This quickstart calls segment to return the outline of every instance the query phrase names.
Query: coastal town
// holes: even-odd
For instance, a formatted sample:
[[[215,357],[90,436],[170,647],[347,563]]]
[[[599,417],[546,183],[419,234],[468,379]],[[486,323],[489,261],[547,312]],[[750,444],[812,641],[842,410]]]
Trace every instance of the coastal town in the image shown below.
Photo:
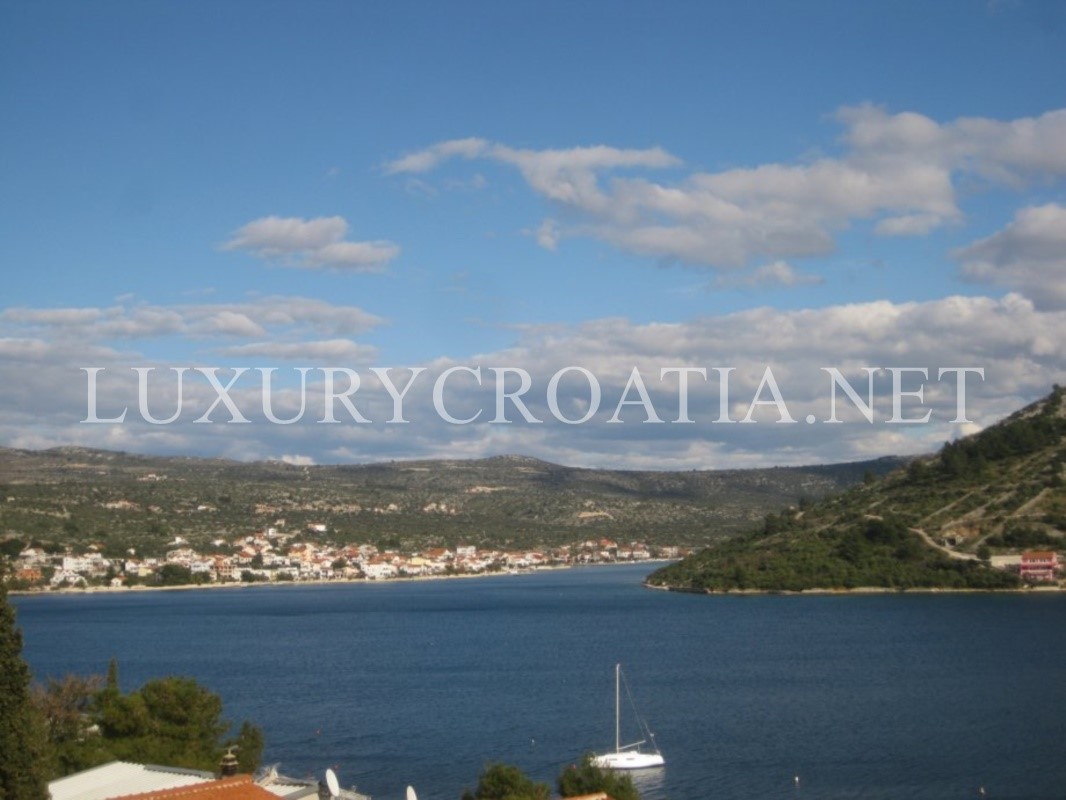
[[[377,581],[408,578],[469,576],[596,564],[674,559],[686,556],[690,550],[676,546],[650,546],[642,542],[620,543],[606,537],[559,547],[512,550],[480,549],[476,546],[432,547],[412,552],[384,549],[370,543],[342,545],[329,541],[327,525],[313,522],[298,534],[284,531],[280,524],[247,535],[212,540],[209,548],[196,548],[181,536],[175,536],[162,557],[140,557],[132,547],[123,558],[105,557],[101,545],[90,545],[77,554],[69,547],[27,546],[12,558],[10,588],[26,590],[58,590],[62,589],[160,587],[237,584],[342,581]]]

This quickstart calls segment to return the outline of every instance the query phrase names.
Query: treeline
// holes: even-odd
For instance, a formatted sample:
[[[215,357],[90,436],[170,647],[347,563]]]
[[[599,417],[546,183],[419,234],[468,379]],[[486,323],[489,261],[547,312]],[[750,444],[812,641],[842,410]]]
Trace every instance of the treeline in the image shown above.
[[[593,762],[591,754],[587,754],[580,764],[567,767],[557,778],[556,788],[561,798],[578,797],[604,793],[613,800],[640,800],[639,793],[629,775],[598,767]],[[463,791],[462,800],[550,800],[551,790],[547,783],[533,781],[518,768],[511,765],[496,763],[487,766],[480,776],[476,789]]]
[[[187,677],[168,677],[151,680],[129,694],[119,691],[118,664],[112,660],[106,677],[71,675],[33,687],[32,701],[45,727],[45,735],[51,757],[50,777],[59,777],[116,760],[159,764],[215,772],[227,747],[235,747],[240,772],[251,773],[258,767],[264,744],[261,730],[245,721],[235,736],[229,735],[230,725],[222,719],[221,698]]]
[[[972,437],[946,444],[935,458],[913,459],[905,469],[878,481],[872,474],[863,484],[837,497],[815,503],[801,500],[798,507],[767,515],[761,527],[710,547],[648,577],[648,584],[681,589],[720,591],[793,591],[871,587],[890,589],[948,588],[953,589],[1007,589],[1021,586],[1018,575],[989,567],[992,548],[1014,549],[1061,546],[1066,503],[1063,495],[1066,425],[1063,414],[1064,390],[1057,386],[1047,398]],[[976,558],[952,558],[923,540],[919,527],[936,536],[957,520],[976,542]],[[1011,518],[1025,506],[1025,520]]]
[[[1060,414],[1064,391],[1056,385],[1038,413],[1006,420],[973,436],[945,444],[940,452],[938,465],[927,473],[951,478],[980,478],[986,475],[990,465],[1005,459],[1023,457],[1059,444],[1066,433],[1066,419]],[[1061,458],[1052,473],[1051,480],[1059,480],[1062,463]],[[919,466],[910,473],[917,478],[927,477]]]
[[[999,547],[1019,550],[1043,547],[1054,549],[1060,547],[1063,543],[1062,539],[1051,534],[1046,530],[1029,525],[1012,524],[1006,527],[1003,532],[987,538],[984,543],[990,547]],[[1062,527],[1062,521],[1058,520],[1058,525]]]
[[[985,589],[1015,588],[1020,585],[1017,575],[991,569],[978,561],[950,559],[926,544],[897,517],[868,517],[818,531],[796,514],[773,515],[760,531],[730,540],[652,574],[647,583],[679,589],[714,591],[801,591],[817,588],[844,590],[865,587],[904,590],[926,588]]]

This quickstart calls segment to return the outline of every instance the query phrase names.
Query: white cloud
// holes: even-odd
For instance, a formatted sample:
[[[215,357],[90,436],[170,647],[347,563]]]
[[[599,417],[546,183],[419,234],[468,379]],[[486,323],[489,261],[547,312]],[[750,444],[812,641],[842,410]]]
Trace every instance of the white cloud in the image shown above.
[[[384,169],[389,174],[426,172],[455,157],[470,159],[481,158],[516,167],[534,190],[550,200],[581,209],[606,211],[612,199],[598,188],[596,171],[635,168],[661,168],[679,166],[681,161],[661,148],[637,149],[622,149],[605,146],[597,146],[542,150],[518,149],[480,139],[465,139],[440,143],[387,164]]]
[[[284,463],[296,466],[313,466],[316,462],[312,457],[304,455],[282,455],[278,460]]]
[[[892,115],[880,107],[868,104],[839,110],[836,117],[848,126],[844,138],[853,149],[854,157],[860,161],[892,163],[919,161],[981,176],[987,179],[1015,184],[1033,177],[1066,174],[1066,110],[1052,110],[1040,116],[1003,121],[977,117],[965,117],[946,123],[938,123],[920,114],[905,112]]]
[[[198,322],[201,329],[201,335],[210,336],[215,335],[241,337],[252,337],[265,335],[265,330],[259,325],[251,320],[246,313],[228,309],[222,309],[217,312],[201,316]]]
[[[299,330],[309,330],[318,334],[334,336],[350,336],[359,335],[379,326],[384,323],[384,319],[355,306],[341,305],[318,299],[293,296],[267,296],[246,305],[263,324],[277,326],[291,326]]]
[[[351,366],[355,364],[363,364],[373,361],[377,355],[377,348],[344,339],[334,339],[322,341],[280,342],[258,342],[224,348],[219,351],[221,355],[239,358],[262,358],[301,361],[305,364],[326,364],[332,366]]]
[[[1000,231],[956,251],[953,255],[961,264],[960,273],[970,281],[1003,285],[1023,292],[1040,309],[1066,309],[1066,207],[1055,204],[1041,206],[1024,208],[1017,212],[1013,221]]]
[[[35,309],[20,307],[11,307],[0,312],[0,320],[22,324],[48,326],[84,325],[94,323],[100,319],[103,313],[100,308],[77,308]]]
[[[934,214],[911,214],[894,217],[887,217],[878,222],[873,230],[876,234],[884,236],[919,236],[927,234],[941,224],[941,218]]]
[[[270,216],[255,220],[238,229],[221,247],[225,250],[247,250],[259,257],[286,265],[307,268],[331,268],[361,272],[380,270],[399,254],[400,248],[392,242],[382,240],[358,242],[344,241],[350,229],[348,223],[340,216],[309,219]]]
[[[535,232],[535,238],[538,244],[545,249],[552,251],[556,250],[560,236],[560,229],[558,224],[555,220],[549,219],[545,219]]]
[[[249,301],[234,303],[184,304],[169,306],[145,304],[125,304],[102,308],[93,307],[58,309],[8,308],[0,312],[0,334],[6,331],[22,338],[33,333],[51,340],[77,340],[83,342],[149,339],[166,336],[180,336],[196,340],[219,338],[229,339],[274,337],[278,339],[312,336],[344,337],[360,335],[384,323],[383,319],[358,307],[335,304],[320,300],[296,296],[268,296]]]
[[[226,426],[224,409],[215,411],[216,425],[191,424],[215,399],[210,385],[193,371],[186,373],[184,417],[174,425],[154,426],[139,421],[135,366],[156,366],[148,388],[152,414],[165,419],[176,409],[170,345],[141,337],[136,354],[109,349],[98,326],[77,327],[92,314],[37,315],[34,308],[0,314],[0,443],[34,447],[73,443],[134,451],[214,455],[246,459],[296,453],[320,463],[343,460],[490,455],[512,451],[577,465],[662,468],[705,468],[828,462],[931,450],[967,429],[950,424],[955,412],[954,383],[935,381],[937,367],[984,367],[986,380],[971,379],[967,405],[974,425],[984,426],[1046,392],[1065,373],[1060,331],[1066,329],[1066,310],[1042,310],[1018,294],[1002,298],[952,297],[926,302],[876,302],[787,311],[761,308],[670,323],[637,324],[620,317],[516,329],[514,346],[458,362],[447,359],[412,365],[426,368],[404,402],[408,425],[388,426],[393,403],[370,369],[375,353],[338,329],[364,330],[377,319],[356,309],[307,298],[269,297],[227,305],[99,308],[99,327],[130,325],[143,331],[159,320],[159,330],[210,331],[225,311],[242,314],[268,333],[252,339],[208,337],[215,354],[245,361],[353,368],[363,380],[352,402],[373,424],[356,424],[335,404],[340,424],[323,426],[323,375],[315,369],[308,376],[305,419],[290,426],[264,422],[258,372],[250,370],[234,389],[234,398],[254,424]],[[821,367],[837,367],[865,394],[864,367],[929,367],[924,408],[935,411],[932,424],[917,426],[869,425],[842,399],[844,425],[805,424],[806,414],[828,415],[828,379]],[[456,363],[482,367],[482,387],[462,374],[448,383],[447,402],[455,417],[483,409],[483,421],[496,414],[492,367],[514,366],[528,371],[534,384],[525,401],[543,425],[527,425],[511,410],[515,424],[454,426],[441,422],[431,403],[435,377]],[[598,379],[604,397],[598,414],[587,424],[567,427],[552,420],[545,391],[551,376],[570,364],[588,368]],[[641,408],[623,409],[621,425],[607,425],[634,365],[640,368],[661,419],[674,420],[678,413],[678,378],[659,379],[663,367],[707,368],[709,381],[692,376],[689,408],[695,424],[643,425]],[[797,425],[777,425],[773,413],[756,416],[758,425],[718,425],[719,389],[714,367],[733,367],[727,406],[732,419],[743,418],[766,366],[771,367]],[[301,407],[296,369],[277,369],[273,410],[280,419],[294,417]],[[98,414],[111,417],[128,407],[130,420],[122,425],[86,425],[86,366],[100,366]],[[588,386],[578,379],[560,382],[559,405],[565,415],[581,417],[588,407]],[[883,421],[891,411],[888,375],[875,380],[877,418]],[[790,276],[788,264],[768,264],[766,275]],[[401,387],[410,373],[394,370],[392,376]]]
[[[565,236],[591,236],[630,252],[702,267],[735,268],[767,259],[778,260],[826,254],[833,250],[837,233],[859,220],[871,220],[875,234],[886,236],[920,236],[962,219],[954,184],[961,176],[1017,186],[1033,178],[1066,176],[1066,110],[1009,121],[970,117],[942,123],[913,112],[891,114],[878,106],[864,105],[840,109],[834,117],[844,126],[842,153],[807,163],[773,163],[709,173],[691,173],[674,184],[618,174],[619,170],[677,168],[683,162],[661,148],[626,150],[605,146],[551,150],[518,149],[481,139],[465,139],[439,143],[385,165],[388,173],[425,173],[454,158],[479,159],[515,166],[533,192],[564,213],[542,223],[537,242],[551,250]]]
[[[739,274],[726,274],[720,275],[710,284],[711,288],[723,289],[728,288],[765,288],[777,286],[792,287],[804,285],[818,285],[824,282],[824,278],[796,270],[790,263],[779,260],[758,267],[750,272]]]
[[[42,358],[50,351],[50,344],[39,339],[15,338],[0,338],[0,358],[13,362],[31,362]]]
[[[397,245],[387,241],[369,241],[365,242],[335,242],[308,252],[307,257],[310,264],[346,269],[367,270],[380,268],[398,256],[400,249]]]
[[[425,172],[435,168],[445,161],[455,157],[471,159],[481,156],[491,147],[486,140],[477,138],[468,138],[442,142],[388,163],[384,167],[384,171],[389,174]]]
[[[263,257],[272,257],[305,251],[312,251],[343,239],[348,231],[348,223],[340,216],[307,220],[299,218],[282,218],[271,216],[252,221],[236,231],[228,242],[224,245],[225,249],[248,249]]]

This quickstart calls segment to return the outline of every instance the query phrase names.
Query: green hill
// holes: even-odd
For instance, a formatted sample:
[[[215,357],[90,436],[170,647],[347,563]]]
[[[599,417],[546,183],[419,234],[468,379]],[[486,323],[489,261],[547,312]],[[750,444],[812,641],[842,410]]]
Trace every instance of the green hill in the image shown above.
[[[989,589],[1019,587],[1017,575],[989,566],[996,556],[1015,554],[1027,548],[1063,549],[1066,526],[1066,489],[1064,485],[1066,414],[1063,390],[1057,386],[1049,396],[976,435],[945,445],[937,455],[911,461],[909,465],[833,498],[768,515],[760,527],[714,545],[648,577],[649,586],[696,591],[848,589],[859,587]]]
[[[106,555],[123,555],[131,547],[144,556],[159,555],[179,535],[203,552],[211,551],[210,542],[276,526],[291,534],[315,535],[336,543],[364,542],[411,551],[430,546],[533,547],[607,537],[622,542],[699,546],[751,526],[767,513],[806,498],[822,497],[856,484],[869,472],[884,473],[901,463],[894,459],[826,466],[720,471],[665,472],[575,469],[517,455],[475,460],[441,460],[341,466],[297,466],[276,462],[244,463],[212,459],[143,456],[70,447],[43,451],[0,450],[0,538],[102,549]],[[326,525],[326,534],[309,534],[310,524]]]

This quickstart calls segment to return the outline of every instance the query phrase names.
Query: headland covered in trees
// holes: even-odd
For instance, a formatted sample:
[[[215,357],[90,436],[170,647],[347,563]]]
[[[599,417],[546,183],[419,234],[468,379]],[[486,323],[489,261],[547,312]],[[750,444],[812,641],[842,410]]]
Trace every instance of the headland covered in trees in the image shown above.
[[[840,495],[817,502],[807,502],[767,516],[759,527],[715,544],[649,576],[647,586],[685,591],[716,592],[780,592],[872,590],[1020,590],[1030,586],[1058,588],[1058,553],[1066,542],[1066,391],[1056,386],[1049,395],[977,434],[945,444],[938,454],[918,459],[879,479],[874,477]]]

